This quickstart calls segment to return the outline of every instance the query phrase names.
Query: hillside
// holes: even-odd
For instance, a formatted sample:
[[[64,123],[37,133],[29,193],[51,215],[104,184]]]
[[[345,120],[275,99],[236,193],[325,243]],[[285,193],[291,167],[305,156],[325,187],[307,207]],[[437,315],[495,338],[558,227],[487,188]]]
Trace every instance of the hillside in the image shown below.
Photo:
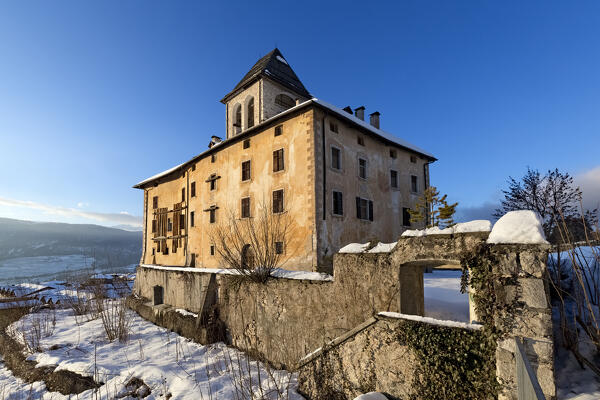
[[[98,268],[118,267],[139,262],[141,254],[142,238],[142,232],[135,232],[89,224],[74,224],[37,222],[0,218],[0,261],[17,258],[28,257],[51,256],[81,255],[94,258]]]

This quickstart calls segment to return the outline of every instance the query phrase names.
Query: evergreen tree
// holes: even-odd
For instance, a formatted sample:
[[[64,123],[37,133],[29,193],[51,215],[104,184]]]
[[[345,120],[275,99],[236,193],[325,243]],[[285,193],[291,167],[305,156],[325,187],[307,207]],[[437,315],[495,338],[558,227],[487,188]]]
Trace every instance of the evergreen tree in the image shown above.
[[[424,221],[426,222],[426,227],[441,226],[442,228],[454,225],[453,216],[456,210],[458,203],[448,204],[447,200],[447,195],[440,196],[440,194],[436,187],[430,186],[425,191],[421,197],[417,201],[415,205],[415,209],[410,209],[409,212],[411,217],[409,222],[414,223]]]

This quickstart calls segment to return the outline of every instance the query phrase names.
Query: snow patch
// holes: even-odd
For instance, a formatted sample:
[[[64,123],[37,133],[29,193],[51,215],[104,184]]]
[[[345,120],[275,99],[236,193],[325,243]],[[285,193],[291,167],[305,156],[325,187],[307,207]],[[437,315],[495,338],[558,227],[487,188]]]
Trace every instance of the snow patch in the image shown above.
[[[285,64],[288,65],[288,64],[284,58],[278,55],[277,54],[276,59]]]
[[[339,249],[339,253],[362,253],[368,248],[369,244],[370,243],[359,244],[361,243],[351,243]]]
[[[398,242],[389,243],[385,243],[379,242],[376,246],[366,252],[371,253],[386,253],[390,252],[394,248],[397,243]]]
[[[387,400],[386,396],[379,392],[367,392],[369,393],[359,395],[359,396],[354,398],[354,400]]]
[[[517,211],[510,211],[500,218],[495,224],[487,240],[487,243],[494,244],[548,244],[543,231],[541,219],[537,213],[529,210],[521,210]]]
[[[408,230],[402,233],[402,237],[418,237],[430,235],[448,234],[482,232],[490,232],[491,228],[491,222],[487,220],[474,220],[469,222],[459,223],[447,228],[441,229],[437,226],[420,230]]]
[[[447,327],[459,328],[475,330],[478,330],[482,328],[482,325],[476,324],[472,324],[454,321],[442,320],[432,318],[428,317],[424,317],[413,315],[404,314],[393,312],[381,312],[377,315],[391,318],[404,319],[409,320]]]
[[[176,309],[175,311],[179,313],[184,316],[191,316],[195,318],[198,318],[198,314],[194,313],[191,312],[184,309]]]

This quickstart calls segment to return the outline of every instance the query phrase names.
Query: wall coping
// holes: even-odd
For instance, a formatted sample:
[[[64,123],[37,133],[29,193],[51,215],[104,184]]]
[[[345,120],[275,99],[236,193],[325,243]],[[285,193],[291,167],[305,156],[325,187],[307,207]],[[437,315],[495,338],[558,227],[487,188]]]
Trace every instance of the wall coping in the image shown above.
[[[271,277],[278,279],[285,279],[316,282],[329,282],[333,281],[333,276],[324,273],[305,271],[294,271],[277,268],[272,271]],[[234,275],[242,275],[240,272],[234,269],[206,268],[188,267],[170,266],[166,266],[150,264],[140,264],[139,267],[170,272],[195,273],[203,274]]]

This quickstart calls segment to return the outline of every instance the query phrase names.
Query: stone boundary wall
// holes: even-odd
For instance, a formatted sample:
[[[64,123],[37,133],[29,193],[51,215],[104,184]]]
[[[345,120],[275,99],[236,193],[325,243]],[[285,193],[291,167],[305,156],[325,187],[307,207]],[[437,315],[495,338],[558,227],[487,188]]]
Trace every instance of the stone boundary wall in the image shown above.
[[[298,365],[299,381],[299,392],[312,400],[341,399],[351,399],[363,393],[374,391],[389,394],[395,398],[407,399],[416,397],[415,388],[412,384],[418,360],[413,351],[407,344],[398,342],[398,331],[407,321],[406,319],[377,315],[356,328],[302,359]],[[417,323],[429,324],[432,329],[460,329],[469,334],[477,335],[477,329],[473,327],[461,328],[430,324],[425,321],[418,321]]]
[[[261,284],[241,280],[236,276],[203,272],[186,272],[138,267],[134,294],[152,309],[153,285],[164,286],[164,303],[175,308],[183,308],[205,316],[212,309],[212,315],[225,325],[227,342],[271,363],[278,368],[291,368],[307,354],[360,325],[382,311],[423,315],[423,268],[448,264],[459,264],[462,256],[485,244],[487,233],[435,235],[421,237],[402,237],[390,253],[335,254],[334,259],[334,281],[319,281],[277,278]],[[552,321],[548,287],[545,282],[548,247],[541,245],[488,245],[499,262],[494,268],[506,277],[517,277],[513,285],[498,285],[497,293],[502,302],[519,302],[519,307],[511,317],[513,323],[507,339],[499,343],[497,354],[497,376],[506,387],[500,399],[516,399],[516,392],[514,335],[521,337],[540,383],[548,399],[554,398]],[[147,311],[144,315],[156,322],[161,314]],[[211,341],[209,335],[202,340]]]

